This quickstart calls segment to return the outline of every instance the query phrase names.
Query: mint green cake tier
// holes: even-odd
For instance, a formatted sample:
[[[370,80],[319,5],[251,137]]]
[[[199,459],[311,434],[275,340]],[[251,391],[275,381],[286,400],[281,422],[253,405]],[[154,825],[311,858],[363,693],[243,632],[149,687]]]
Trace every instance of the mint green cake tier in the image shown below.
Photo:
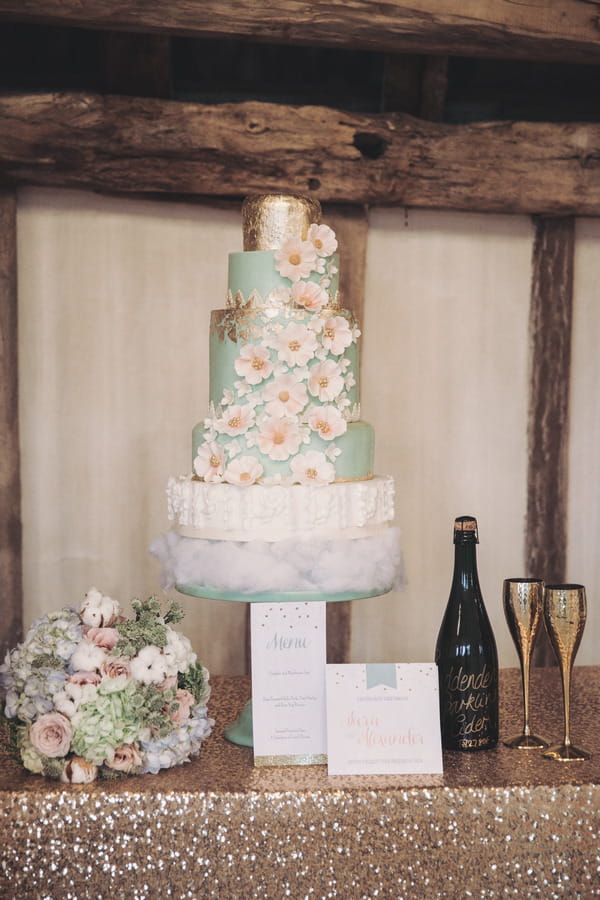
[[[374,431],[371,425],[365,422],[348,422],[347,431],[335,440],[335,445],[341,452],[336,460],[336,481],[363,480],[372,476],[374,456]],[[257,446],[244,449],[244,455],[253,456],[261,462],[266,477],[280,476],[285,479],[289,474],[289,461],[275,461],[261,453]],[[203,423],[198,423],[192,431],[192,465],[199,447],[204,440],[207,429]],[[302,453],[311,450],[328,451],[328,442],[313,432],[310,437],[310,444],[302,444]],[[225,435],[218,435],[214,440],[222,446],[232,439]]]
[[[308,326],[314,319],[316,314],[303,309],[286,307],[281,309],[241,309],[231,308],[211,311],[209,347],[209,401],[215,408],[221,404],[225,390],[232,390],[240,378],[235,369],[235,362],[244,346],[261,340],[270,330],[296,323]],[[345,391],[352,408],[359,403],[359,362],[358,347],[356,342],[345,349],[344,356],[350,363],[348,371],[354,377],[354,385]],[[349,310],[326,308],[319,314],[325,322],[332,316],[340,317],[347,321],[349,328],[356,328],[356,320]],[[311,402],[320,405],[319,399],[311,398]],[[330,352],[326,359],[337,359]],[[262,387],[271,381],[272,377],[265,380]]]
[[[239,293],[241,301],[247,302],[252,292],[256,292],[263,302],[257,301],[255,305],[270,305],[269,296],[271,292],[290,287],[290,280],[280,275],[275,266],[275,252],[270,250],[262,251],[245,251],[229,254],[228,283],[229,291],[234,300]],[[337,271],[330,273],[330,283],[327,289],[330,297],[330,305],[337,305],[337,300],[339,285],[339,257],[337,253],[331,257],[334,267]],[[313,271],[305,280],[312,281],[318,283],[323,276]]]
[[[176,590],[185,595],[206,599],[212,599],[239,602],[280,603],[287,602],[301,603],[308,602],[344,602],[371,598],[384,595],[393,589],[393,584],[384,590],[380,589],[356,591],[348,590],[332,593],[326,593],[305,591],[287,592],[243,592],[215,589],[197,584],[189,584],[183,583],[175,585]]]

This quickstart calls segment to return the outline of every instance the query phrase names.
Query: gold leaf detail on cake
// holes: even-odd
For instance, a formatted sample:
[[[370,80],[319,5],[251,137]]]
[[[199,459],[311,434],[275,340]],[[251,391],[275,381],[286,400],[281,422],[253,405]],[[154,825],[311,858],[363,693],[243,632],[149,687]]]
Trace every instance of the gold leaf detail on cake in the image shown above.
[[[210,332],[211,336],[216,335],[219,341],[223,342],[226,338],[234,343],[246,343],[260,340],[263,330],[263,323],[257,321],[257,310],[247,307],[231,308],[223,310],[213,310],[211,317]]]
[[[321,222],[321,211],[319,202],[304,195],[267,194],[247,197],[242,206],[243,234],[243,251],[268,250],[277,250],[291,237],[299,236],[305,240],[310,224]]]

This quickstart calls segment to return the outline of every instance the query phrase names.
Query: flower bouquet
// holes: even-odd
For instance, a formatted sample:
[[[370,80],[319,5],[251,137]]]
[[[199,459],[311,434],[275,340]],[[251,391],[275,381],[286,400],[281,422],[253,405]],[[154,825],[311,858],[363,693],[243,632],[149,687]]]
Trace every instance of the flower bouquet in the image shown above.
[[[213,721],[207,715],[207,702],[210,694],[209,673],[198,661],[188,640],[170,626],[184,618],[180,607],[173,602],[163,614],[158,599],[133,600],[134,619],[123,618],[118,602],[92,587],[78,611],[68,607],[41,617],[31,626],[22,643],[8,653],[0,671],[0,687],[5,698],[4,711],[12,750],[28,770],[69,783],[90,783],[98,777],[152,773],[184,763],[199,752],[202,741],[210,734]]]

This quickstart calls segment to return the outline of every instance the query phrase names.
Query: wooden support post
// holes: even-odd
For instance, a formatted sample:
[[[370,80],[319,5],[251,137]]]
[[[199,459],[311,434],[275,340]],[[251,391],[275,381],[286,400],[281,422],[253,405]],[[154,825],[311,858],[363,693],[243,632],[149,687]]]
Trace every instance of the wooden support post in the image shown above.
[[[360,325],[363,317],[368,223],[366,209],[362,207],[349,207],[326,205],[323,212],[323,220],[335,230],[340,244],[344,249],[344,265],[340,272],[340,290],[343,306],[354,313]],[[348,662],[351,636],[351,620],[352,602],[336,602],[327,604],[327,661],[331,663]]]
[[[542,577],[547,583],[564,581],[566,574],[568,480],[569,396],[571,349],[574,240],[574,219],[570,217],[548,218],[536,219],[530,319],[530,336],[532,351],[528,440],[528,486],[525,558],[527,571],[533,577]],[[554,663],[554,655],[545,633],[542,629],[534,654],[534,664],[546,665]]]
[[[18,409],[17,288],[16,249],[16,190],[2,189],[0,193],[0,591],[0,658],[22,638],[22,543]]]

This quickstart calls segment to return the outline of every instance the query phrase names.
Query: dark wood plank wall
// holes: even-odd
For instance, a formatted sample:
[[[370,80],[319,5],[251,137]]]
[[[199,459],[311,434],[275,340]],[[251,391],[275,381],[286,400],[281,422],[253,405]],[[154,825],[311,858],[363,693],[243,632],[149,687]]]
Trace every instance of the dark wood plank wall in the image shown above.
[[[102,94],[20,92],[0,95],[0,283],[1,364],[0,405],[4,452],[1,462],[0,572],[4,589],[0,642],[4,648],[16,640],[21,626],[21,539],[17,401],[16,240],[16,187],[21,184],[82,186],[94,190],[179,196],[220,203],[225,196],[238,199],[248,191],[297,190],[317,195],[351,253],[354,266],[346,268],[346,295],[362,304],[367,226],[366,205],[371,203],[535,214],[536,220],[530,323],[531,363],[528,500],[525,552],[528,574],[549,573],[559,581],[565,573],[568,423],[574,215],[600,215],[600,126],[596,123],[491,122],[451,126],[439,122],[445,98],[448,54],[600,64],[600,42],[593,5],[580,0],[558,0],[541,17],[539,4],[479,1],[467,17],[453,0],[429,0],[415,5],[361,0],[347,7],[332,0],[317,0],[308,7],[296,1],[225,4],[220,0],[174,0],[170,3],[102,0],[0,0],[0,21],[103,29]],[[322,107],[243,103],[209,105],[169,102],[169,63],[171,35],[232,36],[285,43],[370,48],[387,52],[384,113],[364,114]],[[329,611],[329,659],[344,660],[351,636],[348,605],[332,604]],[[419,90],[407,83],[406,72],[419,72]],[[543,647],[537,663],[549,661]]]
[[[0,0],[0,19],[61,24],[122,31],[214,36],[229,35],[275,43],[372,48],[379,51],[536,59],[568,59],[574,62],[599,62],[599,51],[596,4],[583,0],[553,0],[542,7],[537,0],[522,0],[518,5],[510,0],[473,0],[467,9],[455,0],[422,0],[412,3],[405,0],[355,0],[350,4],[332,0],[267,0],[257,3],[251,0],[169,0],[85,0]]]
[[[400,113],[366,115],[322,107],[253,102],[210,105],[144,98],[67,93],[55,94],[0,94],[0,174],[13,182],[114,191],[237,197],[250,193],[287,189],[328,201],[511,213],[600,215],[600,123],[557,124],[520,122],[479,123],[452,125],[430,122]]]
[[[528,486],[525,554],[527,573],[530,577],[543,577],[547,583],[562,583],[566,577],[568,524],[567,517],[568,483],[569,409],[575,231],[573,217],[557,218],[536,217],[532,264],[532,284],[530,314],[531,362],[528,443]],[[543,628],[534,653],[534,664],[547,664],[554,661],[554,654]]]
[[[18,340],[17,328],[16,193],[14,189],[0,190],[0,511],[0,659],[19,640],[22,628],[21,508],[17,354]]]

